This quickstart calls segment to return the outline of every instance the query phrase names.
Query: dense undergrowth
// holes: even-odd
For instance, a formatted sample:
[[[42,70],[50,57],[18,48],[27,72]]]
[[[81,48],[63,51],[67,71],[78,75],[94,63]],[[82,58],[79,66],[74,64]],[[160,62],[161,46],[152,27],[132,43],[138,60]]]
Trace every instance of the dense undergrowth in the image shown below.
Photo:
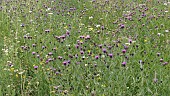
[[[81,95],[104,96],[127,96],[131,95],[140,96],[152,95],[157,96],[168,96],[170,87],[169,82],[170,78],[169,74],[170,44],[170,32],[170,19],[170,3],[162,0],[138,0],[89,0],[7,0],[2,1],[0,15],[0,27],[1,31],[0,36],[0,46],[1,52],[0,57],[0,91],[1,95],[16,96],[51,96],[60,95],[77,96]]]

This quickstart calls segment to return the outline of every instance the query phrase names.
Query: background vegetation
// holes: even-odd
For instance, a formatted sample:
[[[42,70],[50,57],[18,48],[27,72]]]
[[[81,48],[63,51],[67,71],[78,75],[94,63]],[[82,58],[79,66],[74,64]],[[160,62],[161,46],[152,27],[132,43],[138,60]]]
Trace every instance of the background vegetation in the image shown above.
[[[133,95],[138,96],[168,96],[170,89],[169,83],[170,79],[169,63],[170,55],[170,26],[170,2],[162,0],[3,0],[0,5],[0,57],[0,94],[4,96],[56,96],[54,95],[83,96],[129,96]]]

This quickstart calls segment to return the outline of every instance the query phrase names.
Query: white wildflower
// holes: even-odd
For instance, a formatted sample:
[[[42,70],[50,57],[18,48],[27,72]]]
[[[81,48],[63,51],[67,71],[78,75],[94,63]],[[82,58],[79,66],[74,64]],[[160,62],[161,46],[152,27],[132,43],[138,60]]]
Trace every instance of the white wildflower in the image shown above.
[[[169,32],[169,30],[165,30],[165,32]]]
[[[93,16],[90,16],[89,19],[93,19]]]

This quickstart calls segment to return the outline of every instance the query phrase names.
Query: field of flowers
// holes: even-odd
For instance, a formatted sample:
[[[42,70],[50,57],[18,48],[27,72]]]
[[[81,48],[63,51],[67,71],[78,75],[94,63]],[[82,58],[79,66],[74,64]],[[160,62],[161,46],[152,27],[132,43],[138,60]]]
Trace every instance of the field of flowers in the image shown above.
[[[170,96],[170,40],[170,2],[166,2],[169,0],[1,0],[0,5],[0,96],[60,96],[64,95],[69,96]]]

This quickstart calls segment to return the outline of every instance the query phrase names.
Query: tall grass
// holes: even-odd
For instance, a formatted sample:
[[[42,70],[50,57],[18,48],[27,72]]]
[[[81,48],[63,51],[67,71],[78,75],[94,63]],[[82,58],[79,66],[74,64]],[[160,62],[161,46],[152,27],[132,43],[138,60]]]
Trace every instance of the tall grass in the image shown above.
[[[0,18],[1,29],[0,38],[1,60],[0,69],[0,95],[17,96],[52,96],[59,95],[77,96],[81,95],[102,96],[118,96],[140,95],[169,96],[169,61],[170,57],[169,52],[170,47],[169,44],[169,30],[170,32],[169,23],[170,25],[169,17],[170,5],[169,2],[153,0],[154,1],[139,0],[62,0],[4,0],[1,5]]]

